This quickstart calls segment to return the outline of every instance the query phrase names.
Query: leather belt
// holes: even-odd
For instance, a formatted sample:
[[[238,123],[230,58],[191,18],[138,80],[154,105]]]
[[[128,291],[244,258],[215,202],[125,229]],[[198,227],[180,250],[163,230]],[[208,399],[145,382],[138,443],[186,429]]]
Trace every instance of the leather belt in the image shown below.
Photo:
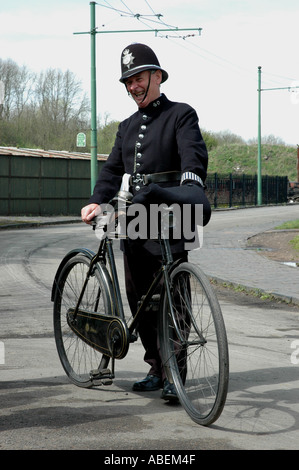
[[[129,181],[131,186],[134,184],[139,184],[141,183],[145,185],[152,183],[172,182],[181,180],[181,172],[179,171],[170,171],[168,172],[162,172],[150,174],[138,174],[138,173],[130,177]]]

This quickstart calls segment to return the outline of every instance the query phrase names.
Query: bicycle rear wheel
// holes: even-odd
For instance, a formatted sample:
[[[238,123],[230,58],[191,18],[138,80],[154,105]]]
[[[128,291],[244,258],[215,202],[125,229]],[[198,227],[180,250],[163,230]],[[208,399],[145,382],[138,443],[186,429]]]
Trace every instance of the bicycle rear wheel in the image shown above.
[[[199,424],[207,426],[214,422],[220,415],[225,404],[228,386],[229,370],[229,362],[227,341],[225,327],[220,306],[213,289],[205,275],[200,268],[190,263],[182,263],[170,274],[173,312],[171,313],[166,293],[164,298],[160,329],[160,341],[164,366],[170,383],[174,383],[180,402],[193,421]]]
[[[63,367],[71,382],[78,386],[88,388],[94,384],[91,378],[91,370],[104,369],[108,366],[109,358],[91,347],[83,341],[74,333],[68,324],[67,319],[67,312],[71,309],[75,308],[88,272],[90,265],[90,259],[81,253],[67,260],[61,271],[60,275],[57,281],[54,302],[54,331],[57,350]],[[112,315],[113,309],[111,295],[110,278],[105,266],[96,264],[92,274],[89,279],[79,307],[87,311],[104,313],[108,315]]]

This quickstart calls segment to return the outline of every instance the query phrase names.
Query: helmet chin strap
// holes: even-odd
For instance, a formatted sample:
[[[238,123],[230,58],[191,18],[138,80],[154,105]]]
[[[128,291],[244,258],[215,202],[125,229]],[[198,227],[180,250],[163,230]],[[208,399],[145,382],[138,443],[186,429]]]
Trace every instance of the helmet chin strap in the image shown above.
[[[146,91],[146,92],[142,101],[141,102],[142,104],[143,102],[146,98],[148,93],[151,81],[151,78],[152,72],[150,69],[149,74],[149,78],[148,85]]]

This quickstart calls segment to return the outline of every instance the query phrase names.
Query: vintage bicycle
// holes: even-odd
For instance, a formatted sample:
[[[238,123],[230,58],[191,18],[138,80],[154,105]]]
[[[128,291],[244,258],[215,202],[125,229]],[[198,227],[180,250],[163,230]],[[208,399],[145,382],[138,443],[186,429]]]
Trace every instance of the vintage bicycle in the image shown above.
[[[54,331],[57,350],[63,367],[71,382],[77,386],[89,388],[94,386],[111,384],[115,376],[115,361],[125,358],[131,344],[137,340],[136,327],[141,315],[151,314],[148,307],[155,302],[159,309],[158,331],[163,365],[168,381],[174,384],[180,403],[193,421],[201,425],[208,426],[219,418],[226,400],[229,377],[229,358],[226,331],[221,309],[213,288],[204,272],[196,265],[189,262],[173,262],[169,239],[161,234],[162,230],[160,225],[157,243],[160,245],[162,258],[161,267],[147,293],[140,301],[137,312],[129,320],[124,308],[113,247],[115,235],[111,236],[107,228],[111,214],[106,213],[104,217],[100,217],[102,234],[97,254],[86,248],[73,249],[64,257],[59,266],[53,283],[52,298],[54,305]],[[132,202],[126,193],[120,192],[115,200],[125,201],[125,208]],[[168,224],[171,217],[171,206],[168,212]]]

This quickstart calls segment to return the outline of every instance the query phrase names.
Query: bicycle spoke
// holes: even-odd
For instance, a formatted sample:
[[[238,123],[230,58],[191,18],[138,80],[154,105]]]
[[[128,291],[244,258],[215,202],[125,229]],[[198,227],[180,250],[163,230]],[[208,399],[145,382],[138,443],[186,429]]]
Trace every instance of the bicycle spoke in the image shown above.
[[[202,271],[188,263],[182,263],[174,271],[171,276],[172,288],[172,313],[165,298],[162,329],[163,333],[160,340],[163,344],[162,348],[165,365],[171,375],[181,402],[187,412],[195,422],[206,425],[218,418],[222,410],[227,392],[228,372],[228,356],[225,329],[220,308],[214,293]]]
[[[59,355],[63,366],[68,376],[76,385],[85,387],[92,386],[92,382],[90,378],[90,374],[92,370],[97,370],[103,358],[102,354],[98,352],[91,347],[72,331],[68,323],[67,318],[68,311],[76,307],[89,268],[90,260],[84,256],[79,255],[69,260],[62,271],[58,282],[56,299],[54,303],[54,326],[56,342]],[[91,276],[90,276],[81,301],[80,306],[84,311],[93,313],[97,311],[111,315],[112,313],[109,294],[106,285],[109,283],[103,281],[103,273],[96,268]]]

